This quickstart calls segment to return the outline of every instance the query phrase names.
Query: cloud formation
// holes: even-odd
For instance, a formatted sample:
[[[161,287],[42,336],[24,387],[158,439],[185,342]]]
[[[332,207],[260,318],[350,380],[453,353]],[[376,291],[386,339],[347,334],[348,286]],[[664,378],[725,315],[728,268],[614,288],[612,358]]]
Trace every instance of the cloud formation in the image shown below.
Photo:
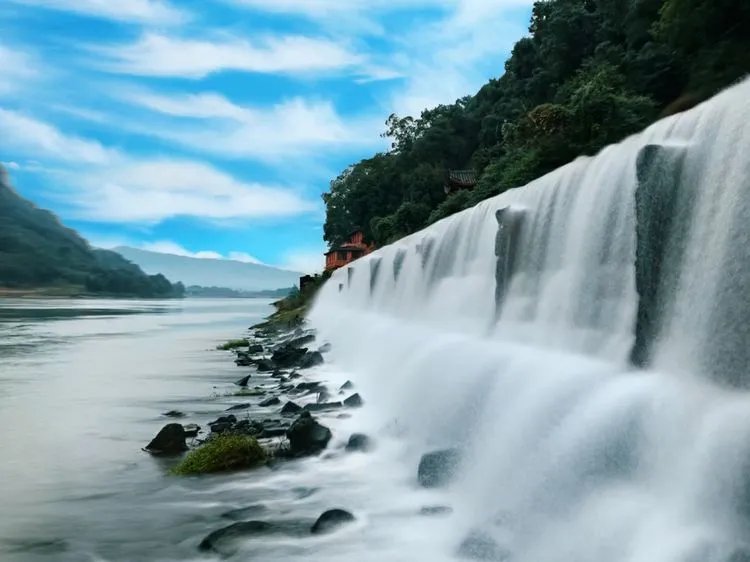
[[[165,0],[8,0],[14,3],[29,6],[61,11],[66,11],[89,16],[118,21],[146,24],[176,25],[188,19],[188,14]]]

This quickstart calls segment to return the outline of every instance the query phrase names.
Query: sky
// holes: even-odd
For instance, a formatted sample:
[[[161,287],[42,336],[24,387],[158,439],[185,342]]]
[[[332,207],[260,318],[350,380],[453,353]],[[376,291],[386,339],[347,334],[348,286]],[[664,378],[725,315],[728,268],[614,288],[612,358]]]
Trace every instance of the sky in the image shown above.
[[[389,146],[381,136],[389,114],[418,116],[421,110],[474,93],[490,78],[500,76],[512,45],[527,32],[532,0],[0,0],[0,158],[19,193],[51,211],[98,247],[124,245],[184,255],[256,261],[297,271],[314,272],[322,269],[324,206],[320,196],[344,168]]]

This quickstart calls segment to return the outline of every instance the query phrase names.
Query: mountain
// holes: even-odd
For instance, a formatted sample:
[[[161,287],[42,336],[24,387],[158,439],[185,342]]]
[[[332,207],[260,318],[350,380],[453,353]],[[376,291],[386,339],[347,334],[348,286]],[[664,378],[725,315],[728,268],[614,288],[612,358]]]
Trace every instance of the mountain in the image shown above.
[[[285,288],[297,285],[301,274],[264,265],[219,259],[202,259],[148,251],[129,247],[117,247],[116,251],[139,266],[148,273],[160,272],[172,279],[178,280],[187,286],[222,287],[235,290],[254,291]]]
[[[54,291],[63,294],[89,294],[146,297],[162,297],[181,296],[185,288],[180,285],[173,285],[162,275],[147,275],[138,267],[112,251],[94,249],[77,232],[64,226],[53,213],[39,208],[19,195],[10,185],[6,171],[0,166],[0,288]]]

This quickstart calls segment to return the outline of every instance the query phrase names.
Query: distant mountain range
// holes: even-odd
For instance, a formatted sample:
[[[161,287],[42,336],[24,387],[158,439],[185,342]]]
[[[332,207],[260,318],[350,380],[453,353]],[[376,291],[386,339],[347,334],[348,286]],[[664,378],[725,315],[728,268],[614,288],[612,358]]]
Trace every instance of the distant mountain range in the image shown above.
[[[64,226],[53,213],[36,207],[33,203],[23,198],[11,187],[5,169],[0,165],[0,292],[10,292],[45,294],[55,294],[63,296],[86,295],[142,297],[178,297],[183,295],[184,287],[178,284],[173,285],[162,275],[146,275],[141,269],[113,251],[95,249],[75,231]]]
[[[186,286],[219,287],[242,291],[259,291],[281,289],[299,285],[300,273],[280,269],[265,265],[228,260],[195,258],[155,252],[128,247],[116,247],[115,251],[139,266],[147,273],[161,273],[175,281],[179,281]]]

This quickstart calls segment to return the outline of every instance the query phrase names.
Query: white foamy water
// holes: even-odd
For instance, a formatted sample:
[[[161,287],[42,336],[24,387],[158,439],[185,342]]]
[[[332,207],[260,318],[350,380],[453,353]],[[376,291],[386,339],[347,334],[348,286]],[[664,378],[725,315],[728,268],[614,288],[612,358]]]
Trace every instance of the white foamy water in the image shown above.
[[[750,559],[750,471],[750,364],[750,83],[745,82],[690,112],[662,122],[591,159],[581,159],[525,187],[497,196],[339,270],[325,287],[312,314],[312,323],[332,345],[336,367],[349,374],[368,401],[357,423],[380,437],[382,445],[359,470],[361,479],[372,482],[369,516],[349,550],[340,541],[320,560],[451,560],[468,533],[476,530],[492,538],[516,562],[720,562]],[[638,153],[648,144],[679,151],[683,158],[665,179],[678,185],[682,203],[664,261],[670,282],[660,304],[659,336],[650,342],[651,368],[639,371],[630,365],[639,301],[636,285],[636,201]],[[457,479],[445,491],[418,490],[415,470],[422,452],[448,446],[461,448],[463,460]],[[496,306],[496,210],[507,208],[521,218],[509,286]],[[439,518],[378,518],[401,505],[421,505],[451,505],[453,514]]]

